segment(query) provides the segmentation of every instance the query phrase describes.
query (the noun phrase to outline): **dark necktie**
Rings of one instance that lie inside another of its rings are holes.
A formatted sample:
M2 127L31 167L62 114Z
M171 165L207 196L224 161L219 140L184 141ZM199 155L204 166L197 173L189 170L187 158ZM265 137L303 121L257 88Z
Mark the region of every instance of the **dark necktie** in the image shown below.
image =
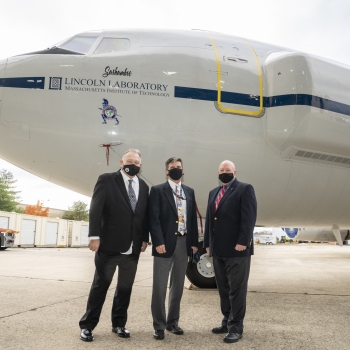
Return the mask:
M131 179L127 181L129 181L128 192L128 194L130 202L133 212L135 212L135 208L136 208L137 201L134 189L133 190L132 184L133 180Z
M219 192L215 201L214 207L215 211L216 211L219 205L221 200L223 197L224 196L227 185L223 185Z

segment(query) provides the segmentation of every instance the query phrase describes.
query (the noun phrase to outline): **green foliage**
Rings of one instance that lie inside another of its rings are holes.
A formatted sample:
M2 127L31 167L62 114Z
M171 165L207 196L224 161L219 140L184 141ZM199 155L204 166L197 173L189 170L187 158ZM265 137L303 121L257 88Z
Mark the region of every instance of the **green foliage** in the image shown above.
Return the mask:
M17 208L17 204L19 200L19 195L20 191L16 191L14 185L17 180L15 180L12 173L6 169L2 169L0 172L0 211L23 213L23 209Z
M87 204L81 201L75 201L77 202L73 202L73 204L69 209L63 216L63 219L70 220L89 221L89 217L87 208Z

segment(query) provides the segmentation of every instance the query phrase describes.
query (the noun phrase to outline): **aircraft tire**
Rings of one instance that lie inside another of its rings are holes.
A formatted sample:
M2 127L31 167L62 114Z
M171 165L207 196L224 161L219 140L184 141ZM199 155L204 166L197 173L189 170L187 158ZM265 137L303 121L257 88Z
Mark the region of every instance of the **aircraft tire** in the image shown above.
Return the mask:
M201 261L197 264L190 262L188 263L187 268L186 275L191 283L199 288L216 288L216 283L213 266L212 262L212 258L210 258L206 252L205 248L201 247L200 246L199 250L201 257ZM210 277L206 277L207 273Z

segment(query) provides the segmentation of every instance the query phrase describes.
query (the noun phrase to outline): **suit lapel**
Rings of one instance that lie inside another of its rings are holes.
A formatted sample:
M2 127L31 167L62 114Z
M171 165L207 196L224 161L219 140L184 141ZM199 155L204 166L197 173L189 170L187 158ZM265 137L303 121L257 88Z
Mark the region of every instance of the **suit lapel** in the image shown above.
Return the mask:
M131 211L132 209L130 202L129 197L127 193L124 181L120 169L116 174L116 181L130 209Z
M171 206L176 214L177 216L178 214L175 204L175 201L173 195L173 193L171 187L168 182L166 182L163 188L165 195L170 203Z
M216 188L210 192L210 198L208 202L210 213L213 214L215 213L214 207L215 203L215 199L220 187L218 187Z
M217 210L218 211L224 202L234 191L238 183L238 180L235 180L233 184L227 189L223 197L220 202L218 207Z
M142 200L146 188L140 178L139 179L139 190L138 199L136 204L135 211L136 212L138 208L140 200Z
M183 185L182 184L182 188L185 195L186 201L186 215L188 218L189 212L189 208L191 208L190 202L192 199L190 195L190 193L187 187Z

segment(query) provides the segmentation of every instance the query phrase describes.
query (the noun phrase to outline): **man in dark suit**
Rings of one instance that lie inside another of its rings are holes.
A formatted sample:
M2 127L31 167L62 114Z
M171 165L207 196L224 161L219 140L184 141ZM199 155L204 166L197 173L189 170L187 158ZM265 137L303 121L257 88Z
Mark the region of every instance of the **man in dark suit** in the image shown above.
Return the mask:
M149 200L149 210L150 232L153 246L152 251L154 258L153 272L152 311L154 331L154 338L159 340L164 339L164 328L176 335L182 335L183 331L178 324L180 313L180 303L183 292L185 276L189 255L198 251L198 229L196 211L196 206L194 190L182 184L183 168L182 159L173 157L166 161L166 174L169 178L167 182L151 188ZM169 272L170 274L170 287L167 318L165 311L165 301Z
M86 312L79 323L81 330L80 339L84 341L94 341L92 331L98 323L106 295L117 266L118 266L118 280L112 307L112 331L120 337L129 338L131 333L125 328L127 320L127 312L140 253L145 251L149 238L147 211L149 189L146 183L137 176L141 166L141 153L135 149L130 149L124 154L120 163L121 169L115 173L109 173L101 175L96 183L90 207L89 248L95 252L95 274L88 299Z
M218 173L222 185L212 190L209 195L205 226L204 245L208 254L213 257L215 276L219 293L223 318L221 326L212 329L212 333L228 333L224 338L224 342L233 343L241 339L243 331L243 322L246 310L246 304L247 284L249 276L251 256L254 252L253 239L253 232L256 220L257 210L257 204L254 189L250 184L239 182L235 177L237 171L232 161L225 161L220 164Z

